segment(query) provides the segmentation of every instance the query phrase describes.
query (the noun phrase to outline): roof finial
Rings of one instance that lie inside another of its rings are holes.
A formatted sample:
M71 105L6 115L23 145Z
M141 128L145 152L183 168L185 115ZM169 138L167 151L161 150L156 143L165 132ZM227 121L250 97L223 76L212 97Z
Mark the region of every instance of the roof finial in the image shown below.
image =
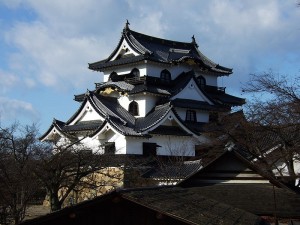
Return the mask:
M127 18L125 26L126 31L128 28L129 30L129 26L130 24Z
M197 47L198 47L198 43L197 45L195 37L193 34L192 39L192 44L193 44Z

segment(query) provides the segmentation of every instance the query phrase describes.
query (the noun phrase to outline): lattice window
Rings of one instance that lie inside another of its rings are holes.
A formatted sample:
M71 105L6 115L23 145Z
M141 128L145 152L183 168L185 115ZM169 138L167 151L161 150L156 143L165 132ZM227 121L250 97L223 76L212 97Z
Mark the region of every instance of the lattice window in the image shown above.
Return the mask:
M187 110L186 113L186 121L188 121L197 122L196 113L196 111L194 110Z

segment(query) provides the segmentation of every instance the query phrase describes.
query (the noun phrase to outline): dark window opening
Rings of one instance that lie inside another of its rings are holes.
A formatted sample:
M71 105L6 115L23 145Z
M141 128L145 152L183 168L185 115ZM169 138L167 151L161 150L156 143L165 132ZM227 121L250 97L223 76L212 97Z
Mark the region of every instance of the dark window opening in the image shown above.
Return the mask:
M171 74L168 70L164 69L166 70L161 71L160 77L162 82L165 83L170 83L171 81Z
M204 147L202 146L204 145L195 145L195 156L202 156L202 157L206 155L209 151L209 149Z
M109 76L109 79L107 80L112 81L117 81L118 79L118 74L116 72L112 72Z
M104 149L104 154L115 154L115 142L105 142Z
M186 113L186 121L188 121L197 122L196 113L196 111L192 110L187 110Z
M129 111L128 109L129 113L130 113L134 116L138 116L139 115L138 104L136 101L132 101L129 105Z
M140 71L136 68L135 68L131 71L131 75L132 74L134 78L139 79L140 77Z
M200 86L200 88L204 88L206 85L206 80L203 76L199 76L198 78L197 76L197 81Z
M210 112L209 117L209 122L217 122L219 118L219 114L216 112Z
M155 143L143 143L143 155L146 156L156 156L157 154L157 149L158 145Z

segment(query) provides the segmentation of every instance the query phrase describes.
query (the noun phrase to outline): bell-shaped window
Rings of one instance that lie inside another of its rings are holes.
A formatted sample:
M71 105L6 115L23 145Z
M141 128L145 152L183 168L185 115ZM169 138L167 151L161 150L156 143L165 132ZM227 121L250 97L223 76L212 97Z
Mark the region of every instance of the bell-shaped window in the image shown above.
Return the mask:
M116 72L112 72L109 76L109 79L107 80L112 81L117 81L118 79L118 74Z
M129 113L130 113L134 116L138 116L139 115L138 104L136 101L132 101L129 105L129 110L128 108Z
M206 84L206 80L203 76L199 76L198 78L197 76L197 81L200 87L200 88L204 88Z
M164 69L163 71L162 69L160 76L162 83L170 83L171 81L171 74L168 70Z
M140 73L139 69L135 68L131 71L131 75L132 74L134 78L139 79L140 77Z

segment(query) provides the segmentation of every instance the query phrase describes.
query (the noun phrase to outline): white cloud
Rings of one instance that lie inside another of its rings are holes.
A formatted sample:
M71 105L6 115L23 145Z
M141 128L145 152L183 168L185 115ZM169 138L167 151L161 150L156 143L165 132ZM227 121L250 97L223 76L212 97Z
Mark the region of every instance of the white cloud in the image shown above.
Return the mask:
M107 48L104 46L100 46L101 41L97 40L93 37L87 37L83 36L71 37L62 36L57 33L53 33L50 29L40 22L37 22L32 24L20 23L15 26L6 36L6 39L11 43L16 45L20 49L20 53L11 58L11 65L19 65L15 68L27 81L31 80L30 84L33 85L33 80L36 80L47 86L62 88L69 88L73 86L86 86L88 82L95 81L95 76L87 75L88 60L94 60L101 56L105 51L101 52L98 50Z
M16 86L19 81L19 78L15 75L8 72L6 72L0 69L0 95L1 93L3 94L7 92L11 87Z
M119 1L103 0L21 0L1 0L0 7L5 5L17 15L13 20L10 16L1 18L0 29L1 48L0 59L0 94L8 97L0 97L0 117L13 119L22 117L31 118L40 117L34 108L39 109L43 119L46 120L61 111L60 117L66 118L75 111L71 100L73 95L94 88L94 82L101 82L101 74L87 70L88 64L108 57L118 43L123 28L128 18L131 29L150 35L175 40L189 42L194 34L200 50L209 58L223 66L233 68L234 74L228 78L220 78L219 86L226 86L231 94L240 94L239 86L246 81L249 74L266 70L270 68L279 73L283 71L288 74L292 71L299 71L300 53L300 25L300 10L294 1L270 0L209 0L187 0L183 1L173 0L160 0L154 1L132 0ZM69 102L65 102L65 96L69 96ZM13 97L8 95L14 93Z
M5 122L10 121L17 121L24 118L29 119L32 121L36 121L39 117L39 115L37 111L33 108L32 104L27 102L14 99L10 99L5 97L0 97L0 120Z
M21 0L2 0L2 2L0 4L3 3L1 4L5 4L7 7L12 8L16 8L21 4Z
M201 51L214 61L228 67L233 67L238 74L235 79L242 82L246 80L249 73L272 67L283 68L288 54L295 52L300 48L298 38L300 36L298 22L300 18L299 9L291 1L269 0L248 0L200 1L196 0L178 1L174 0L153 2L136 0L118 1L79 0L75 2L71 0L53 0L49 1L25 0L21 2L37 14L36 21L15 24L12 29L7 32L7 40L19 50L11 58L11 63L13 70L18 72L28 87L34 87L38 82L46 86L67 89L74 87L85 89L91 83L100 81L100 75L88 72L87 63L92 62L106 58L116 45L120 37L120 33L127 18L131 24L130 27L136 31L155 36L182 41L191 41L191 35L195 35ZM299 57L299 53L294 53L295 57ZM15 0L15 6L19 1Z

